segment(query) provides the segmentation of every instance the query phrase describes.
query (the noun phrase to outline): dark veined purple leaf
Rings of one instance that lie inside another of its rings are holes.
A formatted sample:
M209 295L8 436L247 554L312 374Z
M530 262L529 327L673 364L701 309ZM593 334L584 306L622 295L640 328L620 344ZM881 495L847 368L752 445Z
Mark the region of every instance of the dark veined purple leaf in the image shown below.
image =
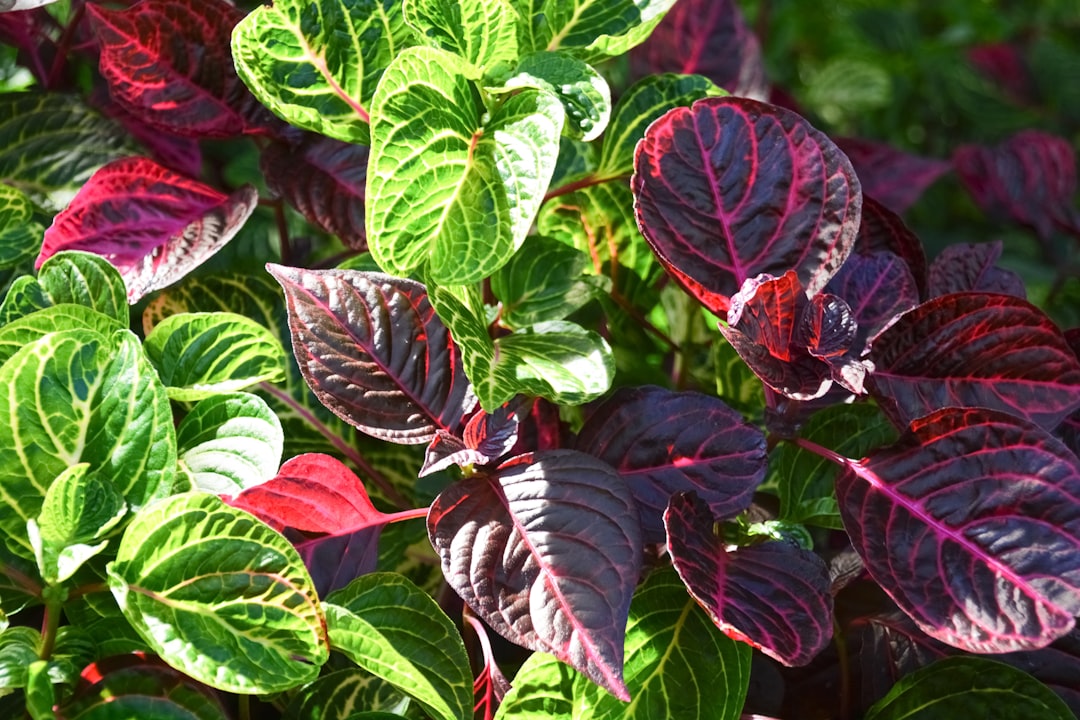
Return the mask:
M930 300L902 316L877 338L870 354L875 368L867 387L899 426L944 407L984 407L1005 410L1051 429L1080 406L1080 363L1057 326L1040 310L1024 300L1006 295L975 293L955 293Z
M103 256L118 268L127 286L128 300L133 304L150 292L173 284L219 251L239 230L256 207L258 197L255 188L244 186L228 196L193 179L178 174L146 158L130 157L111 162L95 172L62 212L56 215L44 239L35 267L61 250L82 250Z
M294 354L304 378L320 401L338 416L369 435L398 444L427 444L440 429L454 435L476 401L463 369L459 351L428 300L426 289L420 283L379 273L342 270L307 270L268 264L268 271L284 287Z
M682 0L676 3L644 43L632 49L629 55L632 73L637 77L668 72L703 75L734 95L762 100L768 99L768 87L759 41L745 21L735 0Z
M932 263L929 272L929 291L931 298L951 293L968 291L1005 294L1026 299L1026 290L1022 279L1014 272L997 267L995 263L1000 258L1003 247L1001 241L980 244L964 243L951 245L945 248Z
M297 146L278 141L270 145L263 151L261 166L269 187L284 198L310 221L329 233L337 236L351 248L361 250L366 249L366 236L364 223L364 203L369 147L343 142L323 136L308 134Z
M971 65L1003 91L1013 101L1021 105L1033 105L1037 100L1037 84L1031 70L1018 47L1009 43L993 43L971 47L967 53L967 58Z
M1075 454L1080 455L1080 408L1064 419L1055 432ZM1075 355L1080 359L1080 328L1074 328L1065 332L1065 338Z
M156 161L179 174L194 177L200 176L202 169L202 154L198 139L173 134L148 124L128 111L125 106L112 99L106 88L102 87L92 98L92 102L104 114L120 123L137 141L151 153Z
M904 152L885 143L858 138L847 137L834 140L837 146L847 155L861 183L864 195L874 198L894 213L902 214L921 197L924 191L952 167L948 161L918 156Z
M1067 139L1037 130L1023 130L993 148L974 145L961 146L954 151L953 163L962 182L982 210L992 217L1006 217L1023 226L1032 228L1042 240L1047 240L1058 230L1080 237L1080 215L1073 204L1077 189L1076 158L1071 144Z
M854 249L855 253L869 255L883 251L891 252L903 260L910 270L922 299L928 299L928 266L924 248L921 242L905 224L899 216L871 197L864 194L861 217L861 222Z
M675 108L650 125L635 154L635 173L632 179L638 225L666 270L688 291L718 315L727 311L729 300L747 280L765 272L777 276L793 268L809 295L821 290L850 253L859 224L862 191L849 161L824 134L811 127L799 114L745 98L723 97L699 100L691 107Z
M460 438L444 431L438 431L426 451L424 464L419 473L421 477L455 465L463 466L488 464L509 453L518 441L518 428L520 417L527 408L525 402L512 402L504 405L491 414L480 409L469 419Z
M861 461L847 461L835 487L845 528L871 576L926 633L957 648L982 654L1042 648L1071 631L1080 612L1080 481L1080 461L1062 443L1033 424L1006 413L980 408L945 408L911 424L909 436Z
M857 331L851 347L861 353L868 343L902 314L919 304L919 291L908 264L892 252L880 251L872 254L853 253L826 287L826 292L839 296L847 303L857 325Z
M704 502L691 493L678 493L672 497L664 517L672 563L691 595L708 613L718 627L731 637L747 642L785 665L796 666L808 664L831 640L833 628L833 606L827 565L817 555L788 541L775 541L731 549L712 531L716 520Z
M249 133L267 133L269 128L280 123L251 94L236 73L231 57L230 38L232 29L245 14L225 0L141 0L125 10L109 10L98 4L88 5L91 26L100 43L100 69L108 84L111 96L132 114L150 124L178 134L195 137L226 137Z
M692 490L706 503L714 516L730 519L750 506L754 491L764 478L767 458L764 434L719 399L694 392L675 392L655 386L618 389L606 400L593 408L576 441L576 448L603 460L616 469L629 485L640 510L641 522L648 542L662 542L664 537L663 514L673 493Z
M624 636L631 597L640 573L642 537L637 509L625 481L608 464L577 451L560 450L517 456L495 469L481 471L444 489L432 505L428 518L429 538L441 558L444 577L476 615L506 639L530 649L555 655L622 700L630 699L623 680Z

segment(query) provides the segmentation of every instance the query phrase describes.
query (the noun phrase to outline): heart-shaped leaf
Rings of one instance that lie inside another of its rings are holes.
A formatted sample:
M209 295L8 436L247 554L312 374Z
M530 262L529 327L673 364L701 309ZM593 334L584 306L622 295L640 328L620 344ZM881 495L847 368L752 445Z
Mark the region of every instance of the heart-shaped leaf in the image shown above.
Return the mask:
M1080 363L1059 330L1043 312L1024 300L1009 296L979 293L957 293L935 298L906 313L876 339L870 357L876 367L867 387L901 425L945 406L984 407L1009 411L1051 429L1080 406Z
M731 298L747 280L763 273L779 276L793 268L810 296L822 289L851 251L859 223L861 204L860 184L848 160L826 136L791 111L743 98L725 97L700 99L690 108L675 108L651 125L637 148L633 181L638 225L667 271L689 292L715 313L726 312Z
M445 489L434 502L428 516L429 536L441 558L445 578L476 614L498 633L524 647L554 654L621 699L629 699L622 677L624 626L641 563L641 533L637 512L628 486L610 466L581 452L558 450L515 457L492 471L484 470Z
M426 444L439 429L455 434L475 400L461 365L461 355L430 304L423 284L368 271L311 271L268 264L268 270L285 289L295 356L306 381L319 399L342 419L374 437L404 444Z
M945 248L932 263L929 272L929 292L932 297L958 292L977 292L1007 294L1026 300L1026 289L1022 279L1017 273L995 266L1002 253L1003 245L1000 241L977 244L970 243L954 244Z
M673 495L664 516L669 550L674 566L690 593L723 631L733 638L747 642L785 665L795 666L808 664L831 640L833 629L833 603L826 564L815 554L784 540L728 549L712 530L716 520L706 504L691 492Z
M483 0L404 0L403 11L406 22L413 28L421 42L460 57L469 65L469 79L477 79L491 71L501 62L512 62L518 58L516 22L518 18L511 3L490 3Z
M118 160L97 171L65 209L55 217L49 229L36 262L38 266L61 250L84 250L102 255L118 268L126 284L129 303L135 303L146 294L175 282L220 250L236 233L253 211L257 202L257 192L248 185L227 196L199 182L179 175L145 158L132 157Z
M1032 423L993 410L945 408L912 423L909 436L859 462L849 461L835 484L844 526L871 576L926 633L953 646L973 652L1002 652L1043 647L1072 629L1080 609L1080 507L1071 499L1080 496L1080 462L1065 446Z
M592 410L576 441L576 449L594 455L614 467L629 484L639 508L647 542L662 542L664 536L663 515L671 495L681 491L694 490L716 517L731 518L749 507L754 491L764 477L766 464L765 436L719 399L694 392L674 392L655 386L618 389L605 401Z
M249 514L227 506L214 495L186 493L163 500L137 514L125 532L115 560L109 567L109 587L127 618L160 657L185 674L218 689L236 693L274 693L316 678L330 653L321 608L310 578L298 554L286 539Z
M215 395L196 404L176 428L179 459L191 473L197 489L218 494L232 494L262 483L275 476L281 459L284 438L280 421L266 403L257 396L246 393Z
M861 183L864 196L872 197L894 213L901 214L914 204L929 186L951 169L950 163L944 160L922 157L901 151L885 143L851 137L835 139L837 146L847 155Z

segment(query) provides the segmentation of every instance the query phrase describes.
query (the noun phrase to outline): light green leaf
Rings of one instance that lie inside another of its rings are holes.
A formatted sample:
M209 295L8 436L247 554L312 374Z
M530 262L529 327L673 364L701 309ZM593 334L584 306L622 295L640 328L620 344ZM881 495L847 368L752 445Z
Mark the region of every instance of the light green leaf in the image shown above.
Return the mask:
M1070 720L1075 717L1063 700L1042 683L1023 671L1000 662L974 656L956 656L942 659L901 678L883 699L873 705L865 716L865 720L953 720L957 718L1038 718L1042 720Z
M414 43L412 30L405 24L401 9L401 0L319 0L315 2L296 0L278 0L272 4L258 7L234 28L232 38L233 56L239 76L259 100L281 118L296 126L347 142L367 144L369 140L369 115L371 99L383 71L403 48Z
M12 551L28 558L34 558L25 533L25 521L38 516L47 490L57 476L73 465L86 461L99 481L111 483L134 510L171 491L176 469L176 443L171 408L153 367L149 364L136 337L125 329L106 337L90 330L79 329L53 333L24 346L0 368L0 498L10 510L0 515L0 529Z
M501 0L404 0L404 15L407 23L413 27L419 39L426 44L458 56L468 63L467 77L477 80L499 63L515 61L518 56L515 16L511 8Z
M525 239L552 176L564 114L560 101L546 92L524 91L505 100L484 123L480 118L486 111L456 56L431 48L410 48L398 56L384 75L373 100L371 149L366 196L366 223L371 254L386 272L405 277L427 263L432 280L441 284L462 285L480 281L506 262Z
M200 490L223 495L235 495L244 489L264 482L275 476L280 465L284 439L280 421L267 404L258 396L246 393L234 393L208 398L196 404L176 429L179 459L193 475L195 486Z
M76 251L63 251L49 258L42 264L38 274L38 282L53 304L70 303L83 305L116 319L126 328L130 321L130 312L125 284L118 270L102 256L93 253Z
M183 313L167 317L148 334L144 342L146 354L157 370L171 399L193 401L245 389L261 382L276 382L284 378L287 357L281 343L268 329L256 322L236 313L215 312L211 313Z
M331 673L306 686L296 694L283 715L283 720L353 720L365 711L402 712L410 705L410 699L387 682L359 668L352 668Z
M27 683L25 691L26 706L27 712L32 720L55 720L55 715L53 708L57 703L57 694L50 673L52 662L44 660L38 660L27 667Z
M528 239L510 261L491 277L491 290L502 305L500 321L511 329L522 328L544 321L562 319L585 304L593 296L594 288L581 280L581 276L589 264L589 258L577 250L556 240L535 236Z
M13 626L0 632L0 697L13 690L26 687L27 669L31 664L39 659L41 636L39 632L31 628L23 626Z
M12 186L0 183L0 268L11 268L27 260L32 260L40 249L45 229L37 219L37 211L29 197Z
M522 53L531 50L567 50L587 60L623 54L635 45L643 41L674 4L675 0L515 0L514 4L519 14L519 41Z
M331 642L335 650L340 651L365 670L389 682L418 701L433 715L441 720L469 720L472 716L472 676L467 655L459 632L435 601L405 578L391 573L371 573L358 578L342 589L331 594L324 603Z
M80 305L65 303L35 311L12 321L0 327L0 363L4 362L24 346L53 332L82 328L92 330L102 335L111 335L114 331L124 329L126 325L93 309Z
M573 697L575 684L579 677L576 671L547 653L534 652L522 665L514 678L511 689L504 698L495 716L495 720L561 720L573 718Z
M599 137L606 127L611 113L611 94L607 82L588 64L564 52L538 52L526 56L500 85L485 88L489 93L505 93L528 87L546 91L557 96L562 103L566 112L565 135L588 142Z
M109 565L109 585L125 616L162 659L178 670L206 684L228 692L252 694L281 692L314 679L329 655L323 617L313 583L296 549L283 537L247 513L230 507L211 494L188 493L167 498L139 512L126 530L115 561Z

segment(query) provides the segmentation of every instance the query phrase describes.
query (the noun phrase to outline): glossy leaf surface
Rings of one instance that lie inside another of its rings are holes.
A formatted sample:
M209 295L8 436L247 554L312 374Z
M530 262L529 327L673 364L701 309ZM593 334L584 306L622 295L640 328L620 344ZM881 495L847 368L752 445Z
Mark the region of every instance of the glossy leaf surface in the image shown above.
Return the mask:
M525 19L519 25L519 41L523 51L527 48L538 50L565 50L589 60L597 60L607 56L620 55L644 40L674 4L674 0L616 0L612 2L597 3L590 0L527 0L519 11Z
M929 292L931 297L957 292L978 292L1007 294L1026 300L1026 291L1023 280L1015 273L994 265L1001 256L1003 246L1001 240L988 243L976 244L968 243L948 245L934 260L929 271Z
M489 3L482 0L404 0L403 7L404 19L414 30L418 39L425 44L456 55L469 63L469 78L476 79L495 68L500 62L510 62L518 58L516 23L517 17L510 3Z
M528 238L512 259L491 277L491 291L503 306L499 321L512 329L525 328L541 322L562 319L592 299L593 288L581 278L589 263L588 256L574 248L551 238L533 236Z
M865 195L873 198L895 213L900 214L906 212L935 181L951 169L950 163L944 160L923 157L904 152L885 143L859 138L837 138L836 143L849 159L859 178Z
M230 495L273 478L280 464L284 439L280 421L266 403L257 396L246 393L232 393L207 398L194 406L177 427L177 441L180 460L192 474L196 487L201 490L221 495Z
M524 403L511 402L497 409L491 415L481 409L470 418L460 438L443 431L439 433L426 450L424 466L420 470L420 477L454 465L465 467L471 465L484 465L494 462L511 451L518 441L518 430Z
M864 196L859 230L856 237L854 252L865 255L872 255L884 251L893 253L907 264L922 298L927 300L928 265L923 244L915 234L908 228L900 217L870 196Z
M845 301L857 326L856 334L851 343L851 349L860 355L864 352L868 343L903 314L920 303L919 289L908 265L899 257L890 251L880 251L872 254L852 253L826 287L826 292L836 295Z
M117 330L126 329L119 322L100 313L80 305L62 304L42 309L4 324L0 329L0 362L5 361L26 345L54 332L76 329L88 329L106 336Z
M400 708L405 695L381 679L357 667L325 674L295 694L283 715L284 720L353 720L366 714Z
M37 283L53 305L66 304L77 304L97 311L126 326L130 323L130 312L124 280L117 269L106 259L96 253L67 250L53 255L39 265Z
M30 198L18 189L6 184L0 184L0 268L13 267L33 257L44 229L40 221L39 214Z

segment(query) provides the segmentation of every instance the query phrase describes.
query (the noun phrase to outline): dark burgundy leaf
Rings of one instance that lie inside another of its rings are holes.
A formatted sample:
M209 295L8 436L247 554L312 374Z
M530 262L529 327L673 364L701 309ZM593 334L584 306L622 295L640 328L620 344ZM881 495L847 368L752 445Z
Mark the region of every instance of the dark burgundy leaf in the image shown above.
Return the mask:
M1064 419L1055 432L1075 454L1080 455L1080 408L1069 416ZM1080 328L1074 328L1065 332L1065 339L1076 356L1080 357Z
M310 221L329 233L335 235L352 248L358 250L366 250L366 236L364 222L364 204L368 147L339 141L327 137L309 134L296 146L281 142L272 143L263 151L261 166L269 187L284 198Z
M764 100L769 95L760 45L756 37L747 25L735 0L681 0L671 9L645 42L630 51L631 72L637 77L668 72L703 75L734 95Z
M812 297L803 312L797 335L797 341L808 349L812 356L823 359L839 357L848 352L855 338L857 328L855 319L850 307L840 296L826 293L822 293Z
M984 409L945 408L911 424L909 437L858 462L848 460L835 485L844 526L870 575L926 633L953 646L973 652L992 653L1042 648L1071 631L1080 612L1080 485L1080 462L1062 443L1033 424L1006 413Z
M874 338L905 312L915 307L919 301L919 292L908 265L892 252L881 251L873 254L853 253L826 287L826 291L839 296L845 300L857 324L857 332L850 346L861 353Z
M666 270L689 292L717 314L726 313L730 299L746 281L764 272L778 276L793 268L810 295L820 291L849 254L858 228L861 205L860 184L846 157L827 138L794 112L748 99L725 97L701 99L692 106L673 109L650 126L635 152L635 173L632 179L638 225Z
M706 503L713 515L730 519L750 506L754 491L764 478L767 458L765 437L759 429L747 423L742 416L717 398L693 392L673 392L653 385L634 388L620 388L591 412L576 441L576 448L604 460L618 471L629 485L640 510L642 525L648 542L662 542L664 538L663 514L672 493L693 490Z
M1020 105L1033 105L1036 101L1036 81L1018 47L1008 43L993 43L970 48L967 53L968 60L975 68L1005 92L1008 97Z
M155 160L166 167L182 175L197 177L202 173L202 155L198 139L176 135L150 125L131 113L122 105L115 102L103 88L93 99L94 104L106 115L120 123L139 143L153 154Z
M609 465L583 453L566 449L519 456L492 470L484 470L447 488L434 502L427 518L430 540L441 558L445 578L477 616L504 637L531 650L551 653L621 699L630 699L623 680L624 635L631 597L641 570L641 535L638 512L627 484Z
M672 497L664 518L672 562L691 595L709 614L715 624L729 636L749 643L785 665L796 666L808 664L831 640L833 629L833 601L829 589L829 574L824 561L815 554L787 541L776 541L728 550L723 539L713 533L714 517L706 504L692 493L678 493Z
M476 400L463 370L460 353L430 304L425 287L415 281L372 272L340 270L307 270L268 264L267 269L284 288L294 353L304 378L320 401L337 415L369 435L398 444L421 444L429 442L439 429L455 435Z
M917 201L926 189L952 167L948 161L918 156L904 152L885 143L860 138L843 137L835 139L836 145L848 156L861 183L864 195L874 198L894 213L901 214Z
M1077 190L1077 172L1074 151L1067 139L1036 130L1023 130L993 148L974 145L961 146L954 151L953 162L962 182L983 211L992 217L1007 217L1019 224L1033 229L1041 239L1047 240L1058 230L1080 237L1080 216L1073 203Z
M197 181L178 174L146 158L130 157L114 161L96 171L46 231L36 267L61 250L82 250L102 255L118 268L126 283L129 302L134 303L148 293L176 282L215 254L237 233L256 206L258 198L254 188L245 186L228 196Z
M506 403L491 415L480 409L468 421L460 439L442 430L438 431L427 449L424 464L419 473L421 477L455 465L459 466L488 464L509 453L518 440L517 430L521 411L525 408L526 402Z
M1051 429L1080 406L1080 362L1069 348L1061 332L1043 312L1023 299L1003 295L976 293L958 293L935 298L906 313L876 339L870 355L875 368L867 386L901 427L942 407L985 407L1008 411Z
M87 4L92 27L100 42L100 71L107 81L112 97L132 114L150 124L181 135L196 137L226 137L249 133L265 133L278 122L251 94L235 72L230 49L231 30L245 14L224 0L143 0L124 10L109 10L98 4Z
M929 292L932 297L958 292L970 291L1005 294L1026 299L1026 291L1023 281L1016 273L994 266L1002 252L1001 240L988 243L974 244L966 243L950 245L943 250L931 265L929 275Z
M538 398L522 412L518 428L518 441L511 450L510 454L519 454L544 450L553 450L569 446L564 437L570 434L560 417L558 406L542 398Z
M928 299L928 276L927 261L922 243L904 223L900 217L869 196L864 195L860 226L853 252L865 255L872 255L878 252L885 251L893 253L907 264L918 289L920 298Z

